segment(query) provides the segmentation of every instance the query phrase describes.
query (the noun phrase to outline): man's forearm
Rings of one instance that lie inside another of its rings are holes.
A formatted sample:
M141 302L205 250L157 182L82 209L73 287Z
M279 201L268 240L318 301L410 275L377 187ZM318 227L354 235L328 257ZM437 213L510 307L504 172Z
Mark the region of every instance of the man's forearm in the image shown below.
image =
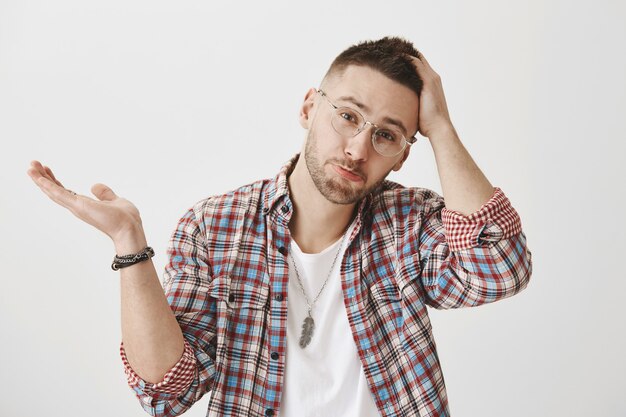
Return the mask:
M461 142L453 126L449 125L432 133L429 139L434 152L446 208L468 215L476 211L491 198L494 192L494 188L476 164Z
M130 365L137 374L147 382L154 383L160 382L166 373L176 364L183 354L184 342L181 329L168 303L159 280L152 260L147 260L120 270L122 338L126 355ZM115 243L116 252L121 255L138 252L147 246L143 231L139 230L129 234L128 238Z

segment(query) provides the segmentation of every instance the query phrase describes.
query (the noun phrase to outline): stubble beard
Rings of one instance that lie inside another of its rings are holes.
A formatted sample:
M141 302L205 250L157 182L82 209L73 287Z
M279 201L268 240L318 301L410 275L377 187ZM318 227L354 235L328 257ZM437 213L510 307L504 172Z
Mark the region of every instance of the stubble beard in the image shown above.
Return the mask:
M330 159L325 162L320 161L319 154L313 129L310 129L307 136L305 151L305 162L310 175L318 191L329 201L336 204L346 205L355 203L359 201L381 185L391 170L391 168L380 180L369 186L356 189L350 186L347 180L327 176L324 169L327 163L339 165L352 170L363 176L358 165L353 164L348 160Z

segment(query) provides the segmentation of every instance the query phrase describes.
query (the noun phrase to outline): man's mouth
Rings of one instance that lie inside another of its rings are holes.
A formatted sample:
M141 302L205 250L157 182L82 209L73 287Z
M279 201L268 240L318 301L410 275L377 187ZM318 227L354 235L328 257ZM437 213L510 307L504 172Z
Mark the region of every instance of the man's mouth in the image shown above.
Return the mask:
M353 182L363 182L363 178L359 175L350 170L349 170L338 165L333 165L333 168L343 177Z

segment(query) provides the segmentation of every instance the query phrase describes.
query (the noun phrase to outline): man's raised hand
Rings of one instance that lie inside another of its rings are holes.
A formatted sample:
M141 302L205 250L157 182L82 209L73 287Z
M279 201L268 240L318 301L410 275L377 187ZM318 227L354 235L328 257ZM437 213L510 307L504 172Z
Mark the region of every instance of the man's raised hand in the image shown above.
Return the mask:
M77 194L66 188L58 181L49 167L43 165L38 161L32 161L27 173L31 178L48 197L56 203L66 208L80 219L108 235L116 245L126 250L132 250L129 248L143 245L143 230L139 210L129 201L116 195L108 186L99 183L92 186L91 191L97 200L83 195ZM129 240L135 241L134 246Z

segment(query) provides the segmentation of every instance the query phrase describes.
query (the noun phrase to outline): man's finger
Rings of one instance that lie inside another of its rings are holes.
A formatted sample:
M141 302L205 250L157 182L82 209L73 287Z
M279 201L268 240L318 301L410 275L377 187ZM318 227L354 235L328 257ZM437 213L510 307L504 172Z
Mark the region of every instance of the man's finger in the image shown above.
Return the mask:
M60 186L63 187L63 184L59 181L57 180L52 171L48 166L43 166L43 167L46 172L55 183Z
M424 64L423 63L420 58L424 56L423 55L422 56L420 52L419 57L418 57L411 55L407 55L407 56L416 66L422 64Z
M47 177L39 176L35 180L44 193L55 202L60 205L73 211L76 207L76 205L79 196L71 191L59 186Z
M431 68L429 63L427 59L426 60L425 56L420 52L419 51L417 60L422 64L428 67L429 68Z
M44 166L38 161L31 161L31 165L32 169L36 170L38 174L49 179L54 182L58 185L62 187L63 186L58 180L57 181L49 167Z
M32 161L31 164L31 168L36 171L36 172L39 176L43 176L47 174L46 173L42 165L39 161Z
M414 64L420 76L425 76L425 75L430 73L434 73L434 71L427 60L426 59L423 54L419 53L419 58L412 56L411 57L412 61Z
M111 201L117 199L118 197L109 187L104 184L98 183L92 186L91 191L100 201Z
M408 56L413 64L417 72L420 77L424 77L428 72L428 68L425 63L421 59L414 56ZM420 58L424 56L420 54Z

